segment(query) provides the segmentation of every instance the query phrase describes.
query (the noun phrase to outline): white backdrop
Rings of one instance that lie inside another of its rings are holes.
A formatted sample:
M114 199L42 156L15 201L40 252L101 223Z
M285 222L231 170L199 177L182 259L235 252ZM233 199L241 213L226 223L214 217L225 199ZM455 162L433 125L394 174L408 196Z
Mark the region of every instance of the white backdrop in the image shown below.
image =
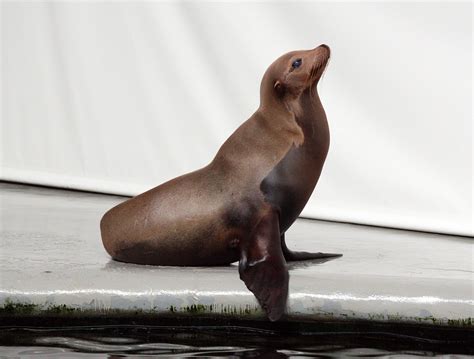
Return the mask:
M321 43L330 44L334 57L320 85L320 94L330 122L332 143L320 183L303 213L309 217L466 235L473 235L472 208L472 3L265 2L261 3L150 2L138 3L61 2L39 3L2 2L2 136L1 179L123 194L134 195L171 178L206 165L233 130L257 109L260 79L268 65L277 57L290 50L312 48Z

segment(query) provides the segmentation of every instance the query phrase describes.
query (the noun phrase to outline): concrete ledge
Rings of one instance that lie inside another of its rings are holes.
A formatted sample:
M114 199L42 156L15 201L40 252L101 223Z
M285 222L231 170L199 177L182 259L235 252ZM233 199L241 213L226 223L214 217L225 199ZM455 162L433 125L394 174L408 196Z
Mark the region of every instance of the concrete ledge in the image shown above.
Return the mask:
M1 224L0 281L0 316L20 316L71 315L78 316L129 315L135 313L172 316L182 314L262 320L264 316L253 296L238 278L237 266L194 268L140 266L112 261L102 248L99 230L99 220L105 211L124 199L119 197L2 183L0 187ZM365 320L472 327L474 318L472 240L468 238L299 219L287 234L288 246L294 249L343 253L344 257L322 263L290 263L290 294L287 321L354 320Z

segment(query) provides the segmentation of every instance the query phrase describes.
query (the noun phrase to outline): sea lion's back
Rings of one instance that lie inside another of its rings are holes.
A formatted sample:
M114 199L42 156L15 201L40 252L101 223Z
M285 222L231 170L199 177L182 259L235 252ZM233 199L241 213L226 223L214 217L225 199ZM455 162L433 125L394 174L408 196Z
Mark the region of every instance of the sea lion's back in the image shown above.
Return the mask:
M225 233L224 224L215 219L224 217L225 207L225 189L219 174L207 168L196 171L176 178L122 203L108 211L101 220L101 233L104 246L108 253L115 259L135 263L165 265L199 265L201 256L207 264L209 260L209 248L218 255L220 250L225 258L227 251L224 244L220 246L219 241L224 242ZM212 246L206 246L212 241Z

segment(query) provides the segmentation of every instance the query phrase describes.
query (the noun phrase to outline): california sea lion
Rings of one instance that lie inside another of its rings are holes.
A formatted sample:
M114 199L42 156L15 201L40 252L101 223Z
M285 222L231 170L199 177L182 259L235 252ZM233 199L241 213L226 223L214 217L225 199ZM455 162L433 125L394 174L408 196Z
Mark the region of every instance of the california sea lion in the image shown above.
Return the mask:
M284 241L284 233L299 215L314 189L320 175L329 148L329 131L326 116L318 95L316 87L330 57L330 49L326 44L311 50L290 52L277 59L266 71L261 82L260 105L257 111L228 138L210 164L203 168L171 180L120 204L108 211L101 220L102 241L106 250L116 260L141 264L191 266L223 265L238 261L240 277L265 310L270 320L278 320L284 312L288 294L288 272L285 261L331 257L338 255L321 253L293 252L287 248Z

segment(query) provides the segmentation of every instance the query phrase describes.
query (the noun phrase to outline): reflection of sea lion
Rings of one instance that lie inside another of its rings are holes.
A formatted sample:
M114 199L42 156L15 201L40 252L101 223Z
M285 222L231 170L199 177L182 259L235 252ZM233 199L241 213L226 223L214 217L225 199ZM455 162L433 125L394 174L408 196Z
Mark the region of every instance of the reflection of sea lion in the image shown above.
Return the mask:
M240 277L254 294L271 320L278 320L284 312L288 293L288 273L285 260L313 259L334 256L330 254L288 251L284 241L284 233L300 214L318 181L329 147L329 131L325 113L318 96L316 86L329 59L330 51L328 46L322 45L312 50L290 52L277 59L266 72L261 83L261 101L259 109L229 137L210 164L201 169L174 179L114 207L105 214L101 222L102 241L107 251L115 260L143 264L193 266L223 265L238 261Z

